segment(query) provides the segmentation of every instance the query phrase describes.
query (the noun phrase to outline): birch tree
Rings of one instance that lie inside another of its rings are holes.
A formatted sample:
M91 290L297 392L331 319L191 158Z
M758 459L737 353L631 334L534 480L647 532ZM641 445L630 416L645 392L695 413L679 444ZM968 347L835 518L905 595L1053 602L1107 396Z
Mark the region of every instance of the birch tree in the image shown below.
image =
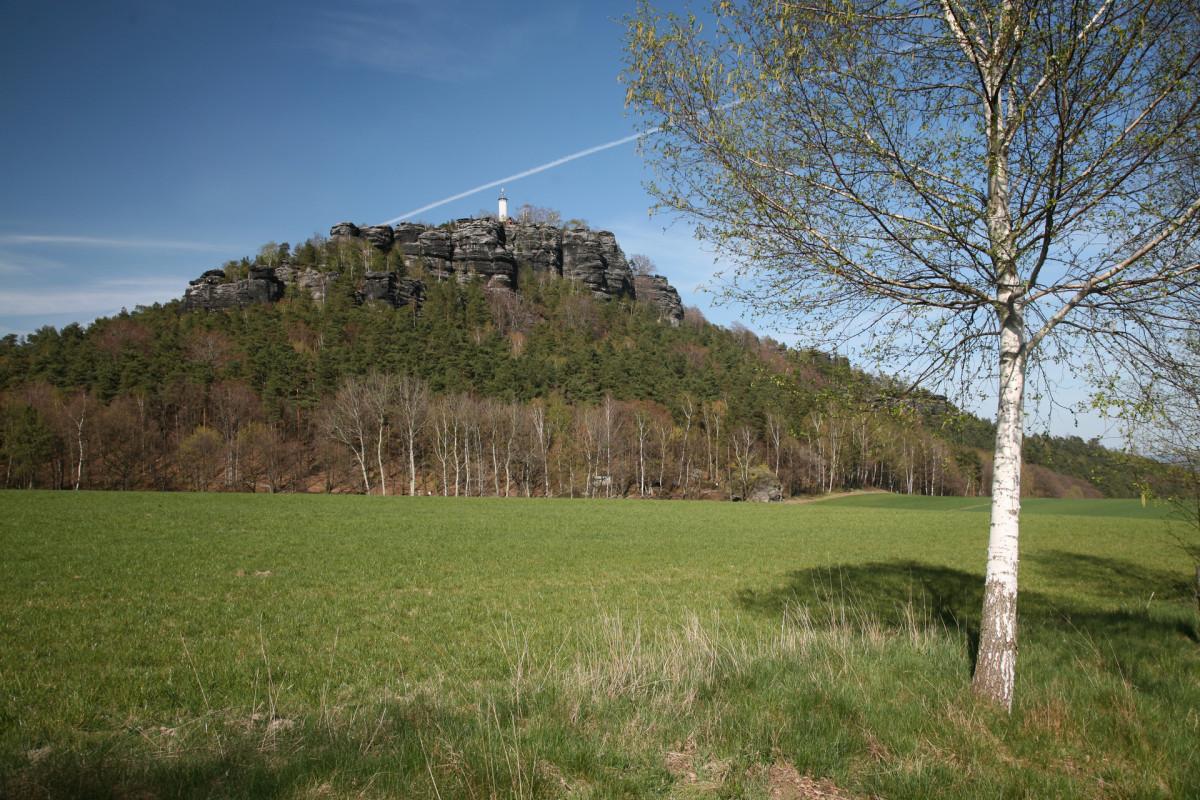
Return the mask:
M1133 338L1149 346L1191 314L1197 303L1199 193L1181 165L1195 162L1200 130L1198 81L1200 24L1196 0L1124 2L1109 0L891 0L780 2L776 0L721 0L702 16L661 15L643 3L627 27L627 100L644 122L643 150L656 170L651 189L663 207L685 215L736 266L727 283L730 297L791 320L818 345L840 336L893 371L918 380L992 381L997 403L991 518L979 649L973 683L976 693L1010 710L1015 686L1020 481L1026 376L1047 358L1106 368L1110 342Z
M417 478L416 461L416 453L419 435L423 429L429 406L429 392L427 384L421 379L409 376L402 376L394 381L393 401L403 433L409 473L409 496L415 495Z
M386 475L384 467L384 452L389 430L387 413L393 392L391 378L373 374L364 378L352 377L345 379L323 416L324 428L328 436L349 448L360 470L365 494L371 494L370 462L375 459L379 473L381 493L386 495Z

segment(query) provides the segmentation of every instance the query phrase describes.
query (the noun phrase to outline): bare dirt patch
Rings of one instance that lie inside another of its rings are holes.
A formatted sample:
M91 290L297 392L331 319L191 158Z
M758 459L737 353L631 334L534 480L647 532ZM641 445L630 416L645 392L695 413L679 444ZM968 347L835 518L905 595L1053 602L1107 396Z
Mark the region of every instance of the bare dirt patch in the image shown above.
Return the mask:
M801 775L793 765L785 762L778 762L769 768L767 779L770 800L856 800L855 796L845 792L828 779L815 779L808 775Z
M730 772L732 761L727 759L704 762L698 758L697 746L694 737L689 737L687 741L681 745L677 744L675 750L669 751L664 755L664 767L676 780L696 790L705 791L715 791L724 784Z
M807 504L855 496L878 494L887 494L887 492L882 490L855 490L844 492L833 492L822 495L810 495L788 498L783 501L784 504Z

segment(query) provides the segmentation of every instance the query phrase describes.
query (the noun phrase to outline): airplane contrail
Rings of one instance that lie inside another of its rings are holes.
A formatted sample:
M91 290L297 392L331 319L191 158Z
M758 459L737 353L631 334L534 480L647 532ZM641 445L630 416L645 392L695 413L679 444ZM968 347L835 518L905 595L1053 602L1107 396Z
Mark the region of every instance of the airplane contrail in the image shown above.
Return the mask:
M482 191L500 186L553 168L577 159L626 144L659 132L662 127L657 127L579 151L518 173L495 180L436 201L386 221L381 224L392 225L422 213Z
M386 221L381 224L392 225L422 213L482 191L500 186L550 169L580 158L623 145L661 132L665 126L659 126L579 151L512 175L492 181L431 203ZM741 105L746 99L734 99L718 105L715 110L722 111ZM709 112L701 112L702 117L707 117Z

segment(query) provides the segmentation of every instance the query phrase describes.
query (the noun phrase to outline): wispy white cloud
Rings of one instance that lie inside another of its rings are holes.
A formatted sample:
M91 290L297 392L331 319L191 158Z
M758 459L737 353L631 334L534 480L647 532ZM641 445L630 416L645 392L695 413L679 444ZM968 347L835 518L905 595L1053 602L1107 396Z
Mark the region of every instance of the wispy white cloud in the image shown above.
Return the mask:
M520 54L540 35L549 36L572 24L578 10L563 6L546 13L522 12L520 5L470 5L459 2L428 3L415 0L357 0L320 13L298 37L307 47L341 62L408 77L455 82L502 74L516 54Z
M65 268L65 264L59 260L48 258L42 255L26 252L16 252L8 250L0 250L0 278L16 278L38 274L57 273Z
M213 252L245 249L241 246L221 243L160 239L122 238L45 234L0 234L0 244L17 245L39 245L86 246L137 249L181 250Z
M64 286L48 285L15 289L0 289L0 314L10 318L53 315L71 315L81 321L103 315L115 313L121 309L167 301L181 296L187 282L181 278L154 277L138 278L131 277Z

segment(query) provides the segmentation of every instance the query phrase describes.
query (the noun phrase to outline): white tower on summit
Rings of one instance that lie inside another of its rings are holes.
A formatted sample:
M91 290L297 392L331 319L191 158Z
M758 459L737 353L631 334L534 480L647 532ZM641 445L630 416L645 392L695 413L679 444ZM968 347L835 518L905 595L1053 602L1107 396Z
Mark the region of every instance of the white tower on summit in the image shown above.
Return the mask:
M502 187L498 201L498 219L501 223L508 219L508 201L505 195L504 189Z

